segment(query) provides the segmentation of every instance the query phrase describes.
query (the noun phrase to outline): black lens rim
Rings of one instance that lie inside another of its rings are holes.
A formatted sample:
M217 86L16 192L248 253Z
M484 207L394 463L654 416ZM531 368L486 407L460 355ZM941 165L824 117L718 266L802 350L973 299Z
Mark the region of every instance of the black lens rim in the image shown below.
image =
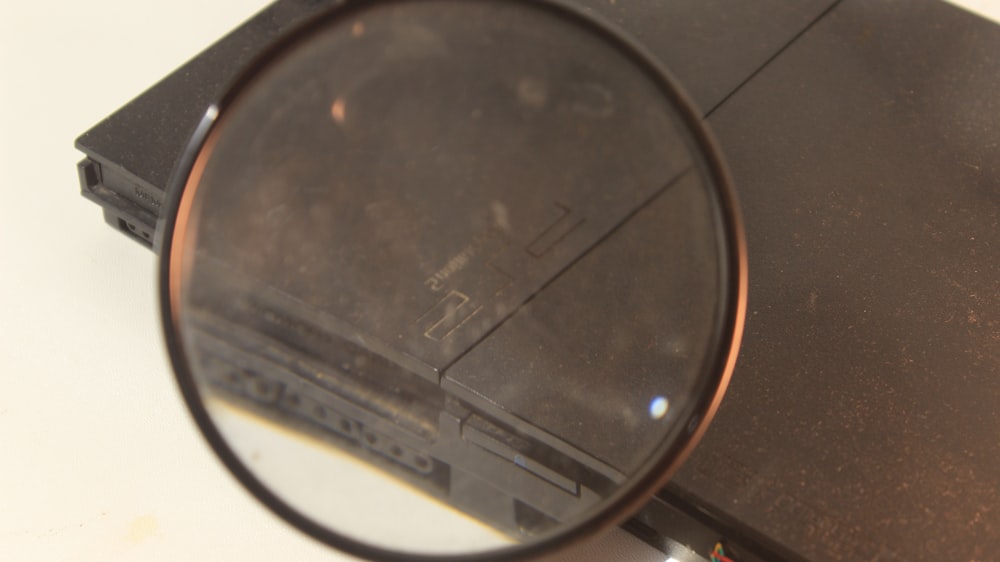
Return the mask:
M370 0L343 2L318 13L267 47L227 89L225 94L207 110L183 152L169 183L162 230L159 279L159 297L163 333L180 391L203 436L226 467L253 496L286 521L312 537L343 552L368 559L405 562L454 561L500 561L534 559L582 541L620 523L639 508L670 478L700 439L720 403L734 368L745 322L747 291L747 252L743 225L732 180L716 143L698 111L673 78L641 45L602 21L561 0L465 0L484 2L516 2L567 18L614 45L653 80L673 104L689 136L701 173L712 181L716 191L712 200L720 257L720 288L714 337L703 376L696 382L695 399L685 410L672 439L669 434L644 465L639 477L605 503L603 510L569 528L563 528L538 542L464 555L426 555L384 549L335 532L305 516L273 493L249 471L227 444L207 412L187 360L175 316L176 312L172 293L173 255L178 215L198 162L207 158L225 112L255 76L288 49L359 9L414 0Z

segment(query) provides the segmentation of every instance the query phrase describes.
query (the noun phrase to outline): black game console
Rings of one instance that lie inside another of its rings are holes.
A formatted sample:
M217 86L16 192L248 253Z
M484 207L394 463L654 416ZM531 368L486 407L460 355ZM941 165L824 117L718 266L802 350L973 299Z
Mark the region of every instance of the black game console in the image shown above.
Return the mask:
M1000 207L1000 27L940 1L807 0L602 2L579 0L575 2L618 25L663 62L693 98L717 136L735 179L744 212L749 247L750 291L744 343L731 387L712 427L673 480L625 528L656 546L667 536L706 554L720 538L733 560L831 560L990 559L1000 539ZM248 61L281 33L334 1L280 0L80 137L76 144L88 157L79 165L82 194L101 206L110 225L150 248L159 248L168 177L205 108ZM595 464L569 455L560 462L578 473ZM618 476L604 467L587 476L595 485ZM499 447L493 425L480 427L484 442ZM561 475L543 471L542 477L553 486L567 485Z

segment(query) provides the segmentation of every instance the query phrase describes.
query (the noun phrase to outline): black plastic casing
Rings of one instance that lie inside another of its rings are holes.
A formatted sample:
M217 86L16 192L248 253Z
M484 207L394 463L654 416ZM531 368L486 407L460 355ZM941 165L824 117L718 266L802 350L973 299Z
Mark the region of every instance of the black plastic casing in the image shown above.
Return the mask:
M750 308L742 355L727 397L710 431L675 478L626 528L655 545L669 536L707 554L717 539L726 538L727 551L736 560L989 559L1000 539L995 507L1000 504L1000 413L1000 261L997 257L1000 171L1000 27L938 1L690 2L580 2L624 28L662 60L700 105L723 147L740 191L750 244ZM110 224L153 248L167 177L208 103L244 63L269 40L327 3L290 0L276 3L76 141L88 158L80 164L83 194L102 205Z

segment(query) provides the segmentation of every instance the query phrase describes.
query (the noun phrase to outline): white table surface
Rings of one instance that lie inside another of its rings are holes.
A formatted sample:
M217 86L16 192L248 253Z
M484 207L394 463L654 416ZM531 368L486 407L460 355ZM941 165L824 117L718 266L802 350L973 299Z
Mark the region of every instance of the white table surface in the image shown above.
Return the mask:
M349 560L285 524L246 493L209 450L181 402L162 343L157 310L154 255L104 224L97 207L80 196L75 165L82 157L73 147L73 139L265 5L269 0L178 0L156 3L133 0L58 1L8 3L0 16L0 288L0 561L94 561L143 560L186 561ZM566 560L661 561L667 557L617 529ZM965 0L959 3L1000 21L1000 0Z

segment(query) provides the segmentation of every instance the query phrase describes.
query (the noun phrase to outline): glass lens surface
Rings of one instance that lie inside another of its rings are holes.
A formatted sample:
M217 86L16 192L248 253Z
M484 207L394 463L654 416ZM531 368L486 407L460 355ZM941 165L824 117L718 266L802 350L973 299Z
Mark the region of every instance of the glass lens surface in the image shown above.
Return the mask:
M560 8L527 2L430 0L374 3L345 8L283 43L257 65L222 104L183 189L169 246L169 328L176 334L178 371L235 463L278 501L324 530L375 548L432 556L477 553L548 539L596 517L679 453L719 394L733 333L733 245L715 162L665 79L615 36Z

